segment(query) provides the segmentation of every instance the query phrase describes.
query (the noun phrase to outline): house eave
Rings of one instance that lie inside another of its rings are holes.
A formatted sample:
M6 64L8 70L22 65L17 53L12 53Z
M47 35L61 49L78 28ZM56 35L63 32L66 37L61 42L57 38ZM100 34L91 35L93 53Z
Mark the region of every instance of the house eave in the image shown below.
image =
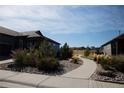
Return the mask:
M116 40L120 38L124 35L124 33L122 33L122 34L118 36L107 42L100 46L103 47L107 45Z

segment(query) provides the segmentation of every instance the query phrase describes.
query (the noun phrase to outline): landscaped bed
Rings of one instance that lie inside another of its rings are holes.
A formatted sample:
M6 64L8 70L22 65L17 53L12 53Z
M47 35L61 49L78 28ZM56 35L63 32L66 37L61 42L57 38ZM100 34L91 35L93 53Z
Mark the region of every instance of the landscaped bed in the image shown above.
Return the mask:
M97 68L96 72L92 75L90 79L95 80L108 82L119 83L123 83L124 85L124 73L118 71L104 70L99 63L97 66Z
M123 83L124 85L124 56L122 55L118 55L120 56L114 56L110 57L102 56L97 58L97 60L95 57L96 64L97 62L97 67L96 71L91 77L91 79L101 81L103 81L117 83Z
M30 67L30 66L23 68L24 69L18 72L21 72L32 73L36 74L40 74L55 75L61 75L69 72L70 71L71 71L77 68L83 64L84 63L80 60L79 59L78 63L74 63L69 60L61 60L63 61L59 61L60 65L60 69L56 70L58 71L51 72L47 72L40 70L39 70L35 67ZM0 64L0 69L3 70L18 71L14 66L14 63L7 63L5 64Z
M22 72L33 73L40 74L57 75L61 75L77 68L81 65L82 65L82 60L81 60L77 57L72 56L72 51L67 44L66 42L63 47L61 47L60 51L57 53L56 54L54 49L48 42L44 41L45 42L41 42L43 43L38 46L40 47L29 49L18 49L14 51L13 50L11 55L13 60L13 63L9 63L0 65L0 69L7 70Z

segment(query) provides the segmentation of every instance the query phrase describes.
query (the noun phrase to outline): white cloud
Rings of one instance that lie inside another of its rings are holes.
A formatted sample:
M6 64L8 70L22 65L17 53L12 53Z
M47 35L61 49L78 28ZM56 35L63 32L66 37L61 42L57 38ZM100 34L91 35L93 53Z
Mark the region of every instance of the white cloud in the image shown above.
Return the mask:
M52 34L62 34L77 33L81 33L101 31L105 31L117 29L124 29L124 25L123 22L124 20L122 15L124 15L123 9L118 9L117 7L101 6L0 6L0 24L1 26L5 26L16 30L19 31L23 31L38 30L45 31Z

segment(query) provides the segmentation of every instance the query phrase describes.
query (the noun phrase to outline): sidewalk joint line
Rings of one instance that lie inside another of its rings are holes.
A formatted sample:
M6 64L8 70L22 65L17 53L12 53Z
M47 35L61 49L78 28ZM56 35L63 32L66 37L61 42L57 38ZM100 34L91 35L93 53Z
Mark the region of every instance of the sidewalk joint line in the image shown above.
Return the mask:
M45 79L40 81L36 86L36 88L39 88L40 83L41 84L50 78L52 78L50 76Z
M90 79L88 78L80 78L70 77L62 76L58 76L64 78L76 79L88 80Z

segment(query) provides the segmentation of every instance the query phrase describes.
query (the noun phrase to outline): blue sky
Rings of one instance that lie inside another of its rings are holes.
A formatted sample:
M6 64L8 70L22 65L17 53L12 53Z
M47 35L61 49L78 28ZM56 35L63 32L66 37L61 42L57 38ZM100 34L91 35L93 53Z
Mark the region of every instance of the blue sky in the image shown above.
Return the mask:
M72 47L89 46L99 46L116 36L118 35L118 30L121 30L121 32L124 32L124 6L83 6L85 5L79 6L71 6L73 5L65 6L30 6L32 5L24 6L2 6L1 4L0 9L0 25L20 32L23 31L27 31L40 30L43 34L44 35L61 43L62 44L66 42Z

